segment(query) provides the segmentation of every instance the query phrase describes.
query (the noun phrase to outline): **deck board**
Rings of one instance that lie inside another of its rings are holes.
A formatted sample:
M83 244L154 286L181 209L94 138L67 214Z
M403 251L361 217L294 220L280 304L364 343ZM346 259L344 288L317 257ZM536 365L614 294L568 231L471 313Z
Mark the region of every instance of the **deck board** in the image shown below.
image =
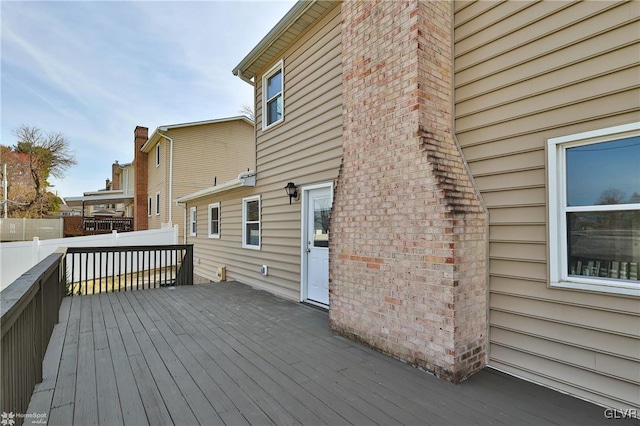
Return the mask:
M475 424L601 424L605 422L602 407L487 369L458 385L454 385L329 332L327 312L289 301L239 283L225 283L154 289L65 298L43 365L43 382L36 387L28 411L46 414L47 424L153 425L186 424L266 425ZM635 424L630 420L617 419L615 425Z
M91 298L87 298L82 301L80 324L80 330L78 342L77 371L76 387L74 405L74 423L85 425L98 425L97 387L95 357L94 337L92 323Z

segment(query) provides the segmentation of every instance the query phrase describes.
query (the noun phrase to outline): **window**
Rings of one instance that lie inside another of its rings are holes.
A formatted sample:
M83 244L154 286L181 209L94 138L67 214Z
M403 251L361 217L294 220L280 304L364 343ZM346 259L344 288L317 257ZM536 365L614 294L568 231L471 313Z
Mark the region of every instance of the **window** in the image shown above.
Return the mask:
M253 197L243 198L243 223L242 236L243 240L242 247L245 248L260 249L260 197L258 196Z
M212 203L214 204L209 204L208 209L208 234L209 238L220 238L220 203Z
M263 115L262 119L263 125L263 130L282 121L284 117L283 100L283 62L281 61L263 75L262 87L263 85Z
M190 208L190 236L196 236L197 234L197 206L196 208L195 206Z
M155 155L155 164L157 168L160 164L160 142L158 142L157 146L156 144Z
M640 122L585 133L550 139L548 143L549 183L550 277L552 286L581 289L640 296Z
M156 215L159 215L160 213L160 192L157 192L156 195L156 207L155 211Z
M152 214L152 197L149 197L148 200L148 216L150 217Z

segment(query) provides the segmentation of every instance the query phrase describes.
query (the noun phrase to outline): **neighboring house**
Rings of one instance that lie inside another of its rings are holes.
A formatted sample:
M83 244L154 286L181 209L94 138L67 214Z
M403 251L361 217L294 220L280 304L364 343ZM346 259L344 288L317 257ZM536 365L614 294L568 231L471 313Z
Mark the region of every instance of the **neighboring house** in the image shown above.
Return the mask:
M640 5L636 2L435 2L411 0L404 2L348 2L300 1L233 71L256 88L256 176L242 176L177 198L186 205L190 231L186 240L195 245L195 273L205 280L219 280L218 268L224 266L228 277L295 299L327 307L332 329L457 383L486 365L610 407L639 408L640 396L640 206L636 194L640 194ZM290 201L283 188L291 181L299 196Z
M111 188L114 192L119 190L128 195L134 194L135 186L135 171L133 166L133 162L121 164L116 160L112 165L112 173ZM133 203L127 203L123 205L123 204L116 205L116 211L121 212L124 217L133 217Z
M146 174L146 191L141 190L137 197L145 197L148 229L156 229L174 224L178 224L180 241L184 235L184 207L178 205L172 201L184 195L236 177L241 171L255 170L254 123L243 116L233 117L197 122L159 126L140 148L140 154L146 156L146 165L138 169L136 179ZM143 205L138 198L135 205Z
M84 217L97 216L108 216L129 217L133 217L133 208L134 194L132 188L133 186L128 183L129 175L133 180L133 167L131 163L121 165L116 161L112 166L112 180L107 179L105 188L100 190L84 192L83 196L73 197L65 197L64 201L67 206L73 210L79 209Z

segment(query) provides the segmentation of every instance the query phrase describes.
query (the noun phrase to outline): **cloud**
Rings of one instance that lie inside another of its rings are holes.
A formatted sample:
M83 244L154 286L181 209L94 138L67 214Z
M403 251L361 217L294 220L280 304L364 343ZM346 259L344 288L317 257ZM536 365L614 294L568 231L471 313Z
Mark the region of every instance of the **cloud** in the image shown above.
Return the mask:
M1 2L2 52L2 144L13 145L11 130L23 123L61 132L69 137L72 147L78 154L79 164L67 172L67 178L54 184L63 195L69 196L103 187L113 161L129 162L133 157L133 131L136 125L148 126L152 132L157 126L237 115L242 105L252 103L253 88L230 73L233 68L285 14L295 1L282 2L203 1L189 2Z

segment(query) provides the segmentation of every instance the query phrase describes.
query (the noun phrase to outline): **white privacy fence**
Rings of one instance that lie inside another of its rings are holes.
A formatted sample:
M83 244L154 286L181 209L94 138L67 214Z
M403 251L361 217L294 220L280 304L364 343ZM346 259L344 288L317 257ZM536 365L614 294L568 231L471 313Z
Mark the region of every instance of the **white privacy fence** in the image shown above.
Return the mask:
M52 219L11 218L0 219L0 241L29 241L35 238L39 238L40 240L62 238L64 225L62 218Z
M159 245L170 245L177 244L178 234L176 227L151 230L119 233L115 231L110 234L43 240L36 238L27 242L20 242L0 243L0 289L5 288L21 275L53 252L59 247L105 247Z

